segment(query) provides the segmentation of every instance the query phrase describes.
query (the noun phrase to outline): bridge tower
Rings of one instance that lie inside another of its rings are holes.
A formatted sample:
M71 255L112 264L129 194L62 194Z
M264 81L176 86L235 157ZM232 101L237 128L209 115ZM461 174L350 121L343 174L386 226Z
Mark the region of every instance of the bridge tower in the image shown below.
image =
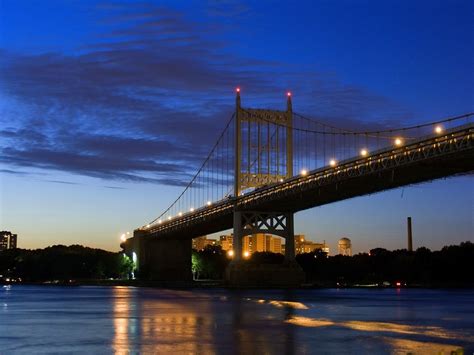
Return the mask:
M235 171L234 192L235 196L239 196L248 189L279 182L293 176L293 142L292 127L293 121L291 93L287 92L287 110L283 111L263 109L242 108L239 87L236 91L235 136Z
M236 89L236 98L235 127L235 169L234 192L235 196L239 196L250 190L281 182L293 176L293 121L291 93L287 92L287 107L286 111L246 108L241 107L240 89ZM233 222L234 236L233 241L234 259L227 272L227 278L231 284L242 285L251 280L256 283L264 280L268 286L268 278L273 278L277 284L299 284L302 280L302 272L295 262L294 235L294 218L292 212L264 211L250 211L241 209L237 202L234 207ZM248 270L248 266L243 267L241 263L242 255L242 237L259 233L267 233L279 236L285 239L285 266L274 266L275 270L269 270L263 275L259 275L260 270Z

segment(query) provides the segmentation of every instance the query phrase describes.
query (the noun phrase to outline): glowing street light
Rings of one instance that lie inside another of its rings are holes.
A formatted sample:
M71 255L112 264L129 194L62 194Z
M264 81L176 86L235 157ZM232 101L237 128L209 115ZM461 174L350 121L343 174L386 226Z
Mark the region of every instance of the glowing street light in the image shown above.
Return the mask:
M244 258L248 258L250 255L251 254L247 251L243 251L245 252L243 254Z
M305 169L303 169L302 168L301 173L302 176L306 176L308 173L309 172Z
M435 133L440 134L443 132L443 127L439 125L438 124L435 128Z
M234 251L233 250L229 250L227 253L227 254L229 257L233 257L234 253Z
M337 163L335 159L331 159L329 163L329 165L332 167L334 167L338 164Z
M212 202L211 201L207 201L207 206L211 206L212 204Z
M362 149L360 152L361 156L365 156L364 157L368 155L368 153L367 149Z
M395 145L397 146L401 146L403 144L403 140L400 138L396 138L394 141Z

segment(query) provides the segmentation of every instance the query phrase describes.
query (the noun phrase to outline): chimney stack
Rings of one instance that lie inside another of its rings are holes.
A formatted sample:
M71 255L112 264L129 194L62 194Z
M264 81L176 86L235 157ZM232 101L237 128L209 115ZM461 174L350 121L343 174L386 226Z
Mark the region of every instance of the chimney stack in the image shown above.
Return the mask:
M408 247L408 251L411 252L413 251L412 231L412 221L411 217L407 217L407 229Z

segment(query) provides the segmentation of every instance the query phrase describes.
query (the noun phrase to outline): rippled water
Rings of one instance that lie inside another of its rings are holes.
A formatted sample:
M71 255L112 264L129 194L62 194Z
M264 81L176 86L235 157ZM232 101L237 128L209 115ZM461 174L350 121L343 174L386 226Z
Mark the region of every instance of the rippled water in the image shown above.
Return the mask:
M296 291L270 290L231 291L222 289L188 290L176 290L124 287L104 287L0 286L0 353L24 352L137 353L234 353L257 354L326 353L448 353L462 348L467 355L474 351L474 291L455 291L396 289L372 290L358 289L300 290Z

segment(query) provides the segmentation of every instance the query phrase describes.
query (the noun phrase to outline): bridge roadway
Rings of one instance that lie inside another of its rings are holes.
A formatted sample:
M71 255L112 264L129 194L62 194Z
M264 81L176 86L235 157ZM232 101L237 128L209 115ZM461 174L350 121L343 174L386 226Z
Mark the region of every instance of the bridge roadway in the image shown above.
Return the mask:
M162 223L135 230L134 236L156 237L170 239L189 239L233 228L233 210L241 211L280 212L296 212L342 200L403 186L474 171L474 124L468 124L445 131L441 134L426 136L400 147L391 147L373 152L368 156L355 158L339 162L336 167L326 167L311 171L305 176L296 176L277 184L260 188L242 196L222 200Z

